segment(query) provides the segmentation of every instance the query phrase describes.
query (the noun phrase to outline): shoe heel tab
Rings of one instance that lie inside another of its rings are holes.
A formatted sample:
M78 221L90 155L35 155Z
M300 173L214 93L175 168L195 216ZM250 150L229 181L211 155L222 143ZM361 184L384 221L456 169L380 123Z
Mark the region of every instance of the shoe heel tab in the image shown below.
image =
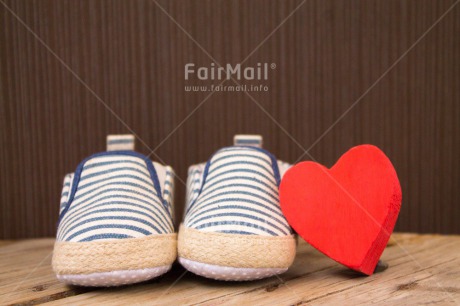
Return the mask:
M108 135L107 138L107 151L134 151L135 149L135 139L134 135L130 134L120 134L118 135Z
M239 134L234 136L234 146L250 146L260 148L264 147L263 146L263 137L260 135Z

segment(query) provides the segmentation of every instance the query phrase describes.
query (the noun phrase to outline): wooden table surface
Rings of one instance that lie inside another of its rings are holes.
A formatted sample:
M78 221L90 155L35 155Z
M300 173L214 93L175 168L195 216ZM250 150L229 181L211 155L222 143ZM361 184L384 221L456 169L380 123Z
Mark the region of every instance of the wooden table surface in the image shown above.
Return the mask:
M369 277L359 275L334 262L314 249L303 241L299 243L296 260L288 272L280 276L258 281L246 282L225 282L206 279L185 271L179 264L174 265L171 271L158 279L135 285L113 288L90 288L65 286L57 281L50 267L54 239L42 239L15 241L0 241L0 304L38 304L42 303L59 304L137 304L160 305L195 304L213 305L228 304L292 305L309 304L332 304L351 305L375 303L408 305L437 303L443 305L455 305L460 302L460 236L423 235L411 234L394 234L381 258L390 265L388 269Z

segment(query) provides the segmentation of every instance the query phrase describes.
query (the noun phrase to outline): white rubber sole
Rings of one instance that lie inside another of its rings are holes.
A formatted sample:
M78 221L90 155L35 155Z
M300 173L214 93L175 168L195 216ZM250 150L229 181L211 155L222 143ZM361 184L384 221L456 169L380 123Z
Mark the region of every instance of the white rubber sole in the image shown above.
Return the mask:
M67 284L72 285L98 287L121 286L141 282L155 278L167 272L171 269L171 265L135 270L128 270L105 272L86 274L62 275L57 275L57 278L61 281Z
M179 261L184 268L193 273L204 277L213 279L217 280L232 281L243 281L256 280L265 278L284 273L289 269L287 268L239 268L215 265L203 263L180 257L179 256Z

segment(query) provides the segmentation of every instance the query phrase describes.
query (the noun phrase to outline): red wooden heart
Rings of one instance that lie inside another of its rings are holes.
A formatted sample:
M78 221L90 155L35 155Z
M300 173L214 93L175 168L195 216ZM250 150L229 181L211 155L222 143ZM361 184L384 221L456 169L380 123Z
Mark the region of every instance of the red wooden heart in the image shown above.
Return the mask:
M285 173L280 185L280 201L282 210L289 223L299 235L317 249L338 262L352 269L371 275L391 235L399 213L402 197L400 184L395 170L390 161L380 149L371 145L361 145L351 149L343 155L331 169L314 162L303 162L294 166Z

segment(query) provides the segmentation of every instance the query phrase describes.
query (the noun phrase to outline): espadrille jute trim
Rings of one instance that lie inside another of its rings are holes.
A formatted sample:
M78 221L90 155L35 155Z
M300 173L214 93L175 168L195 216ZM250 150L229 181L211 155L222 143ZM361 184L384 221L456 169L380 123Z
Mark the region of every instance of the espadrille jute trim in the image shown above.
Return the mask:
M179 231L178 246L178 253L180 257L204 263L222 266L242 268L288 268L292 263L294 259L296 251L296 242L293 235L283 236L268 236L250 235L230 234L211 232L205 232L185 227L182 224Z
M150 268L172 264L175 260L177 256L177 234L165 234L161 235L152 235L147 237L101 241L81 242L55 242L52 265L56 274L84 274L115 271Z

